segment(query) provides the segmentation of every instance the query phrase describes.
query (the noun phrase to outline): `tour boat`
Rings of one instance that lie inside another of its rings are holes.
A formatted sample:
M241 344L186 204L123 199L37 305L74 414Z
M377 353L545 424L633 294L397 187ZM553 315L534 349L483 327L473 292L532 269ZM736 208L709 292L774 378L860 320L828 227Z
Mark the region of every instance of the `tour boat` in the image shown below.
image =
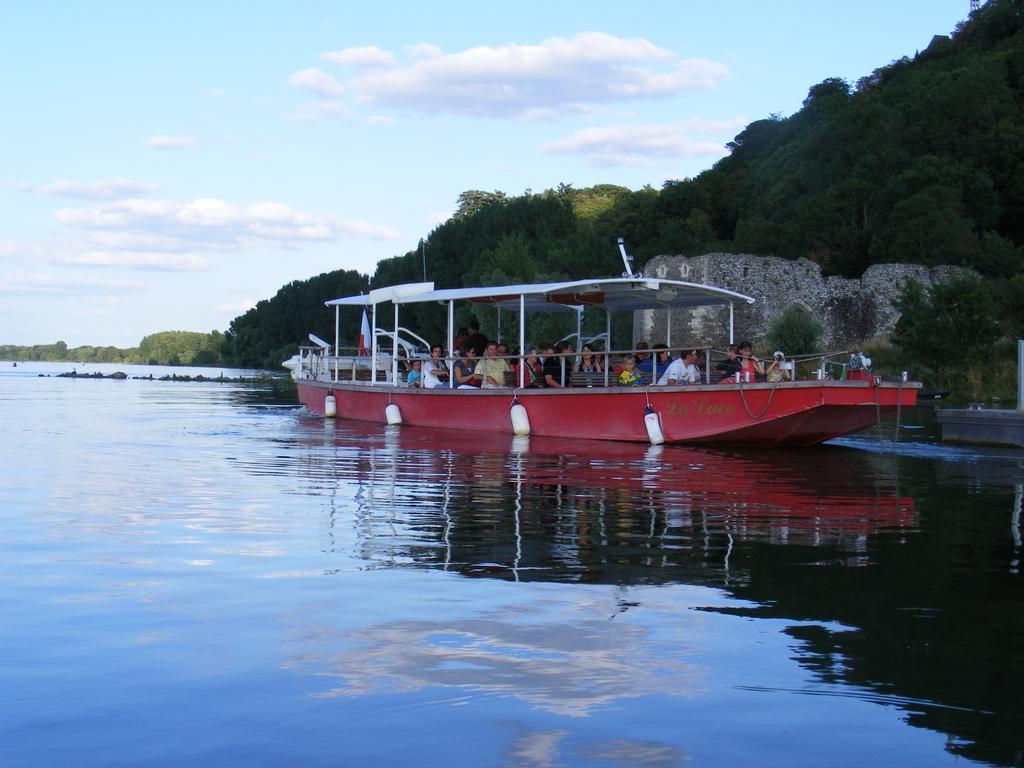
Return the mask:
M401 354L416 356L428 343L400 325L400 308L413 303L447 307L447 349L453 347L455 304L463 302L517 313L518 337L507 346L527 350L528 317L532 312L576 312L578 330L584 306L604 308L608 321L601 354L614 363L619 354L610 350L613 311L666 310L666 344L671 348L673 311L726 306L729 310L728 340L733 341L735 304L754 302L749 296L709 285L629 274L624 276L535 284L439 289L430 282L383 287L364 294L326 301L335 308L335 340L333 345L311 334L316 347L303 347L297 357L285 362L296 382L299 399L312 414L381 423L567 438L659 443L727 444L749 446L809 446L877 424L881 419L915 403L920 384L903 380L889 381L871 374L860 355L852 355L852 365L840 364L838 376L831 375L833 356L822 355L810 378L778 382L731 379L717 383L706 370L703 384L618 386L615 373L590 374L583 381L566 373L561 388L530 388L515 379L495 388L416 388L403 385L399 364ZM363 329L360 354L342 355L338 340L340 309L345 305L369 310L373 324ZM385 303L393 304L394 331L377 328L378 314ZM567 371L573 358L561 356ZM456 358L446 358L449 369Z

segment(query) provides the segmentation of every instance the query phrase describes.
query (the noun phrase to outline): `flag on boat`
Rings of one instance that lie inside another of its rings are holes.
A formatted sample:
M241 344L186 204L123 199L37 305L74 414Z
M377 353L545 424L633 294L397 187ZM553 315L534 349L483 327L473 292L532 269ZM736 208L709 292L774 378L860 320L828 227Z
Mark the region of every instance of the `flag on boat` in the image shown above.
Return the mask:
M365 309L362 313L361 327L358 345L360 356L370 355L371 335L367 315Z

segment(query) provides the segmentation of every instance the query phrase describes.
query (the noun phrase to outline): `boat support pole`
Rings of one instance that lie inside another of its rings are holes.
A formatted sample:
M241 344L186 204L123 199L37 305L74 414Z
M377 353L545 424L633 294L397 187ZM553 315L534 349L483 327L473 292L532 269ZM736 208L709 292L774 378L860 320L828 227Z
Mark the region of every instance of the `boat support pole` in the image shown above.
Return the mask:
M377 371L377 344L376 340L377 324L377 303L372 303L372 324L370 344L371 344L371 383L376 383Z
M399 347L398 340L399 316L399 306L396 302L394 305L394 326L391 383L393 387L398 385L398 351Z
M729 306L729 344L734 344L734 303L730 301Z
M519 348L520 352L519 367L519 388L525 387L525 358L526 354L525 343L525 294L520 294L519 325Z
M448 303L447 330L447 343L448 353L453 359L458 355L458 351L453 349L454 343L454 313L453 300L449 299ZM454 369L453 371L454 362L452 361L447 363L449 388L453 389L455 385L454 382Z
M1024 413L1024 340L1017 340L1018 362L1018 387L1017 410Z
M669 306L667 309L666 307L667 317L666 344L670 349L672 345L672 310Z
M335 304L335 350L334 381L338 382L338 358L340 349L339 344L340 314L340 306Z
M606 343L605 352L608 353L613 349L611 336L612 328L612 317L610 308L606 308ZM609 384L609 371L611 367L611 359L610 355L606 354L604 364L604 384L607 388Z

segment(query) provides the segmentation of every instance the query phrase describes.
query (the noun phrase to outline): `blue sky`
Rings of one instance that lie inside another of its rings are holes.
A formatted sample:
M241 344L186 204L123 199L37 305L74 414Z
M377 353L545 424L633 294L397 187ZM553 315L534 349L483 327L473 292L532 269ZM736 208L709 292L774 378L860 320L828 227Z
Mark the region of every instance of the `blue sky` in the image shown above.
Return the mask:
M459 193L468 189L499 190L514 195L567 183L579 187L608 182L636 189L698 174L724 154L724 146L751 120L797 111L810 86L830 76L855 81L880 66L926 47L934 34L948 34L969 12L969 0L827 2L522 2L507 3L181 2L170 4L127 2L33 2L8 5L0 32L0 343L135 346L144 335L163 330L223 330L236 315L288 282L339 268L372 272L378 260L409 251L453 210Z

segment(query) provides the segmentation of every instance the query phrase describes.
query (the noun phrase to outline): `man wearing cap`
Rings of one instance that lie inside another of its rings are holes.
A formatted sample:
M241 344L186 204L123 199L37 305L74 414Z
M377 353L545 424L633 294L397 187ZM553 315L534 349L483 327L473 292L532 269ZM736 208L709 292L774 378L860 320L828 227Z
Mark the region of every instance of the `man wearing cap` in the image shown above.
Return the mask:
M683 357L675 360L668 366L657 382L658 385L695 384L701 381L701 373L697 365L698 355L697 350L688 350Z

